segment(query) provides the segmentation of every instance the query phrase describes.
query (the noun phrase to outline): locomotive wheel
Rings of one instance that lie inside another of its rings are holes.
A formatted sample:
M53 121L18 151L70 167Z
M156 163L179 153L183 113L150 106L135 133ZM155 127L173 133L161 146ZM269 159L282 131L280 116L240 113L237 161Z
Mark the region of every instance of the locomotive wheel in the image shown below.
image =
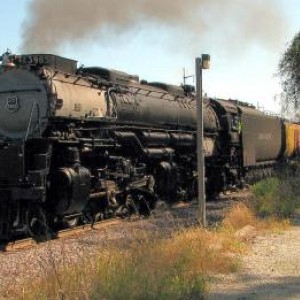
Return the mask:
M95 223L105 219L105 214L102 212L98 212L94 210L90 207L87 207L81 217L81 220L83 224L91 224L93 225Z
M73 228L77 226L79 222L79 217L77 216L72 218L67 219L64 221L67 227L69 228Z
M94 222L94 214L92 210L89 207L85 209L81 217L83 225L84 224L93 224Z
M145 195L141 194L139 196L138 194L138 199L140 210L139 209L140 214L142 214L148 216L152 213L151 212L150 206L147 200L147 197Z
M141 194L130 194L126 197L126 201L125 205L129 213L130 214L132 214L139 215L137 214L148 215L146 216L150 215L151 211L150 207L145 195Z
M51 238L51 233L50 235L49 229L47 225L47 220L44 211L39 207L37 208L29 208L26 214L26 218L27 228L29 234L34 240L39 241L43 241L47 240Z

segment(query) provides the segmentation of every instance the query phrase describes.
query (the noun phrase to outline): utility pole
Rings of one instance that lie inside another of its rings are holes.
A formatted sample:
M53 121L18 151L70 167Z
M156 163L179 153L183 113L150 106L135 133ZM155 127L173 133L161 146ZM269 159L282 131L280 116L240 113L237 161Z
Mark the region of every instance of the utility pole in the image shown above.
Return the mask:
M186 79L190 78L194 78L193 79L194 82L195 75L188 75L187 77L186 72L184 67L183 69L183 84L185 87L186 83Z
M196 83L196 101L197 111L196 115L197 121L197 162L198 184L198 220L201 225L205 227L206 225L206 204L205 181L205 161L203 147L204 128L203 123L203 102L202 79L202 69L209 69L210 65L210 56L207 54L202 54L201 58L199 57L195 59Z

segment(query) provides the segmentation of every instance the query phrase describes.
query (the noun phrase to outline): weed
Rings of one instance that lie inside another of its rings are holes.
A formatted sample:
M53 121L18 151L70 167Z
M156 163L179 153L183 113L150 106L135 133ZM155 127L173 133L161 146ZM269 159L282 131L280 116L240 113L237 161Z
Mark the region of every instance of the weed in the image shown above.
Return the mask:
M284 174L282 174L278 177L270 178L263 180L259 182L253 186L253 191L254 195L253 199L254 209L257 214L261 217L269 217L271 216L279 218L285 218L290 217L294 213L296 208L300 206L300 192L299 177L292 176Z

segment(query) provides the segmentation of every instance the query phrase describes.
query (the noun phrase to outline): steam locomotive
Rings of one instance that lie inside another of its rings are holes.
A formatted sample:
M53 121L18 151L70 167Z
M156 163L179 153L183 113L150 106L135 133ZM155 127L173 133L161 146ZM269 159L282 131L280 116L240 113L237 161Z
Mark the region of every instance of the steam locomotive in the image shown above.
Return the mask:
M138 77L123 72L96 67L77 67L76 61L50 54L13 55L7 53L2 56L0 71L0 239L8 239L12 236L25 233L37 238L44 235L46 231L60 224L74 226L79 222L92 222L117 215L124 216L134 213L147 213L153 208L158 198L168 202L193 199L197 193L196 150L196 114L194 90L193 86L177 86L154 82L139 81ZM295 156L299 149L298 140L299 126L286 123L278 117L267 116L250 105L241 102L228 100L204 99L204 145L207 195L214 195L231 186L240 186L261 177L270 175L278 160Z

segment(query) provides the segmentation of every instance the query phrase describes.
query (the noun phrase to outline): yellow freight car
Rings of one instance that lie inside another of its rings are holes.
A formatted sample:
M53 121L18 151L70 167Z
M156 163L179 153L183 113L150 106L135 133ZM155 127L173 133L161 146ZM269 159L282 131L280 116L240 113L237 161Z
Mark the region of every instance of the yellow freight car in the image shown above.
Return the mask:
M289 123L285 123L286 143L286 145L285 156L289 158L293 157L299 154L300 152L300 125L296 124Z

